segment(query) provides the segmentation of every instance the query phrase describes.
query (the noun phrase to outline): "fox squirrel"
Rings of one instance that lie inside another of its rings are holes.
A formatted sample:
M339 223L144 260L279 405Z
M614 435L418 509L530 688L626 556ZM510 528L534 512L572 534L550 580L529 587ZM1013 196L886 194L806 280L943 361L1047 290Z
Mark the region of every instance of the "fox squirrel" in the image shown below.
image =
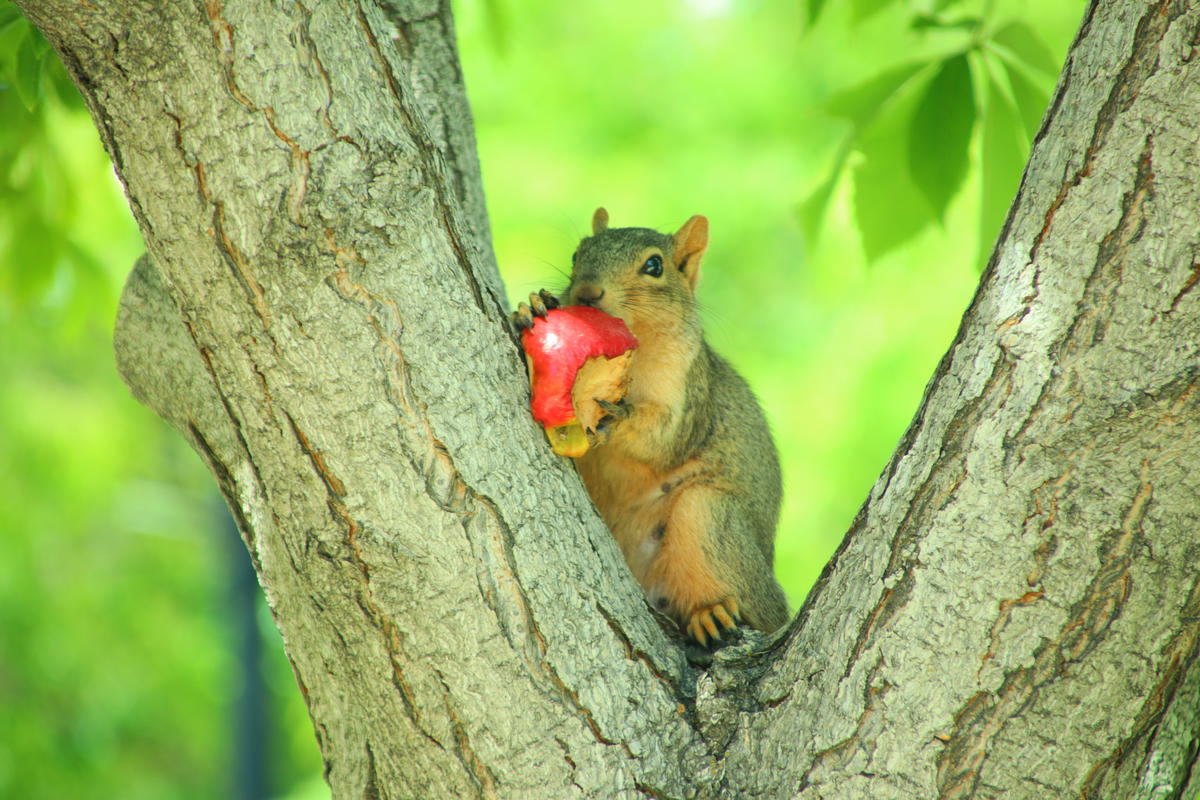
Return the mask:
M562 295L567 305L591 305L623 320L639 341L630 366L628 395L619 403L603 403L605 414L597 428L598 444L575 462L594 504L615 537L632 572L654 606L673 618L702 646L739 622L769 633L787 621L786 599L772 572L773 543L781 496L780 470L774 445L761 409L744 380L704 342L694 293L708 240L708 219L694 215L672 236L644 228L608 228L608 212L599 207L592 218L593 235L583 239L574 255L570 284ZM559 305L557 297L543 290L513 315L518 327L532 324L532 317Z

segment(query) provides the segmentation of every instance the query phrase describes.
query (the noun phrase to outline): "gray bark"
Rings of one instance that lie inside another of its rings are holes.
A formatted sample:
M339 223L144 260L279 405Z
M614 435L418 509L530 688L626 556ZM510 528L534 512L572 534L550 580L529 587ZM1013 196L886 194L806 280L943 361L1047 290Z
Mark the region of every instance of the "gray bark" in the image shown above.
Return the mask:
M650 614L569 464L553 458L527 413L524 368L503 321L503 292L493 264L448 7L431 4L83 4L22 2L74 74L126 188L149 251L129 278L116 331L119 368L137 396L183 432L209 464L240 524L309 708L335 797L1158 797L1194 795L1200 719L1200 512L1198 255L1200 75L1194 65L1200 13L1191 3L1112 0L1088 10L989 268L911 427L797 619L777 637L727 648L700 669Z

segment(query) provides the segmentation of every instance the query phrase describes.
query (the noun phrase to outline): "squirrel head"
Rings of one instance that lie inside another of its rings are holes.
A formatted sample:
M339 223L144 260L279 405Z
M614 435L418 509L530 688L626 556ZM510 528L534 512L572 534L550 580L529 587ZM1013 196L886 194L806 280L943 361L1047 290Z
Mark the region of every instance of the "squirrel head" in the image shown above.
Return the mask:
M639 337L657 330L666 331L698 325L695 295L701 261L708 244L708 222L704 216L694 215L673 236L645 228L609 228L607 210L599 207L592 217L592 236L583 239L572 258L571 282L565 293L566 304L593 306L622 319Z

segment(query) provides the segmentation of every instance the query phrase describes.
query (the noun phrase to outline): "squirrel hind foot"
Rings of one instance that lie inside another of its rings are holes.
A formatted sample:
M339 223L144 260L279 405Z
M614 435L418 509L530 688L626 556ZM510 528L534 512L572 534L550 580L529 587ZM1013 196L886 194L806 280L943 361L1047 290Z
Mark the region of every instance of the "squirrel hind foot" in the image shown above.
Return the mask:
M733 630L737 628L739 617L739 608L736 598L727 597L718 602L698 608L689 615L685 628L688 635L703 647L721 640L721 630Z

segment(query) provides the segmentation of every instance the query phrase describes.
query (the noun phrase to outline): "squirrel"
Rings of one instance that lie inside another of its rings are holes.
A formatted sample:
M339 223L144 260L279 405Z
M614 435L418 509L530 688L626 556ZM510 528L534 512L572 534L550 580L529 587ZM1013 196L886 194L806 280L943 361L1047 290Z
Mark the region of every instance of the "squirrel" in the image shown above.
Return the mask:
M596 427L596 445L575 462L596 508L618 542L629 567L653 607L671 616L693 640L705 646L741 622L768 633L785 624L788 614L785 596L772 572L774 537L782 495L779 461L764 414L743 378L704 341L695 295L701 260L709 244L707 218L693 215L673 236L645 228L609 228L607 210L599 207L592 218L592 236L583 238L573 256L570 281L562 296L567 305L590 305L623 320L639 341L631 360L627 395L618 403L600 402L605 414ZM560 305L559 298L542 289L512 315L517 327L532 326L532 318Z

